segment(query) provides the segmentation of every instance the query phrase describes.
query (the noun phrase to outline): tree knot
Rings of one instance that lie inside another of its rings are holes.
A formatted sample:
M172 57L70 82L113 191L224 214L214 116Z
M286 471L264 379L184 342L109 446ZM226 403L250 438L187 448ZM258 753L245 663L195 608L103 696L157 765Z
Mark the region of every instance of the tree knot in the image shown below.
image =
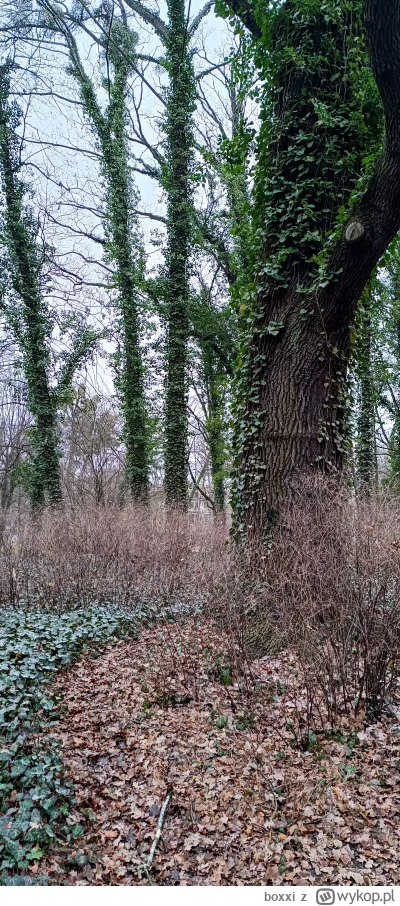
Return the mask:
M345 238L347 242L355 242L359 241L364 238L365 234L365 227L361 222L357 221L353 221L348 224L345 233Z

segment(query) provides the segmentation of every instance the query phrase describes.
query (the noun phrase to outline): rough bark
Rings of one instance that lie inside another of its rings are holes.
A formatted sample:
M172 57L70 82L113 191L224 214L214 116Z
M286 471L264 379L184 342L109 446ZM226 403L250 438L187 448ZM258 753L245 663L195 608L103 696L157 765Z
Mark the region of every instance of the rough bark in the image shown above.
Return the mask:
M285 290L270 285L260 293L260 328L254 332L248 366L253 376L258 373L257 391L250 389L244 418L258 415L251 435L242 449L239 480L244 503L240 518L248 533L261 534L273 520L283 501L292 494L301 473L316 466L329 470L341 470L343 462L343 390L350 350L350 331L358 302L373 270L400 227L400 5L397 0L364 0L364 26L372 70L383 102L386 128L382 154L363 197L352 212L335 245L328 261L329 280L317 282L313 293L307 296L307 316L304 316L304 292L299 292L300 285L308 282L308 291L312 283L306 262L297 259ZM332 198L329 206L333 222L337 212L336 198ZM299 85L292 79L286 95L297 91ZM269 328L271 323L279 326L272 333ZM268 261L269 250L267 246L263 254Z

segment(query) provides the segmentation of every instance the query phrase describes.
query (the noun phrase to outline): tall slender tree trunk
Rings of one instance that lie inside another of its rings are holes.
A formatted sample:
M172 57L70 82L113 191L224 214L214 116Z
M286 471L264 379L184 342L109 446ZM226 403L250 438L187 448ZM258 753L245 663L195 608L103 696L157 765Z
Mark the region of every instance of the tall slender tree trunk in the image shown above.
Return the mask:
M60 454L58 444L58 434L57 417L53 394L50 389L47 375L44 368L39 368L33 380L28 380L28 404L35 420L33 447L34 451L33 468L33 477L31 487L31 499L34 507L42 506L46 503L59 503L62 497L60 467Z
M223 395L216 379L211 380L209 390L209 418L206 426L209 442L211 473L214 497L214 509L216 516L225 513L226 497L224 472L225 462L225 451L223 417L224 412L223 401Z
M11 301L3 309L7 321L22 354L24 371L28 392L28 406L34 421L32 438L33 454L30 493L33 506L37 507L49 503L55 503L61 499L60 461L55 395L50 385L50 355L48 345L51 333L51 326L47 310L41 294L41 269L33 219L23 208L24 187L18 177L20 167L18 145L15 132L18 121L18 113L12 111L8 104L9 84L9 73L7 67L3 67L1 74L0 97L0 173L5 202L5 221L6 243L10 260L11 282L18 301Z
M106 246L110 259L115 263L115 284L122 337L122 371L119 382L124 420L124 436L126 447L126 478L133 499L138 502L146 502L148 498L149 469L146 404L144 385L144 372L140 342L139 307L138 303L141 262L141 249L138 237L138 228L132 208L133 190L129 164L126 130L126 104L127 82L133 60L132 37L120 21L111 19L109 55L115 77L108 80L109 102L106 112L102 113L93 84L83 68L74 36L62 19L58 21L67 43L71 61L71 71L80 87L84 108L100 145L102 166L107 188L107 210L105 220Z
M221 372L221 367L216 358L215 352L206 341L201 344L204 383L207 399L208 417L205 424L206 436L209 450L211 475L214 499L214 513L219 516L225 512L226 499L225 482L225 432L224 428L225 402L225 387L226 381L225 377Z
M167 42L167 62L170 78L166 124L166 185L168 202L167 221L167 262L166 269L167 291L166 390L165 415L165 490L167 503L185 508L187 503L188 446L187 373L188 342L190 330L188 309L189 297L189 276L188 272L192 233L191 170L193 155L192 122L194 91L194 76L190 51L184 0L168 0L169 30Z
M112 243L113 255L116 265L116 283L119 296L119 306L123 338L123 368L120 382L124 420L124 435L126 447L126 472L127 480L133 499L139 502L145 502L148 497L148 475L149 471L145 396L143 366L140 345L137 281L131 247L131 239L129 225L129 187L123 173L117 173L114 186L110 179L110 196L113 213L112 217L113 239Z
M389 454L389 460L391 475L391 481L397 489L400 487L400 409L397 403L394 409L393 418L393 425L390 437ZM399 292L400 288L399 273L395 273L392 277L392 285L395 296L394 303L391 314L394 323L395 333L395 346L394 351L398 374L400 375L400 327Z
M357 423L357 474L359 489L362 493L370 493L372 489L377 483L376 419L375 414L376 395L372 355L373 351L372 304L372 289L369 285L363 295L359 315L357 353L357 369L359 381L359 409Z

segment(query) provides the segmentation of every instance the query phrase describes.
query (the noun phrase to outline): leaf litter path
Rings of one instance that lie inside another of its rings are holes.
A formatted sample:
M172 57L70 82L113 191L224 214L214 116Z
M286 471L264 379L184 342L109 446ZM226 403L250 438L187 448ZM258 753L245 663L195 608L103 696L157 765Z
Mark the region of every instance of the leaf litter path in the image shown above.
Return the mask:
M293 748L293 731L287 721L301 706L301 688L294 705L293 690L298 682L294 661L265 658L254 666L259 689L255 695L237 684L224 685L230 675L216 629L198 617L181 623L145 630L138 641L123 641L107 646L96 661L87 656L80 664L60 675L56 684L66 710L56 732L62 743L62 755L76 787L77 803L68 821L82 823L82 834L73 846L52 850L45 863L31 870L48 873L53 880L71 885L133 885L150 883L136 869L148 858L162 805L169 790L173 791L163 830L163 842L157 850L151 873L153 884L166 885L400 884L400 731L390 718L353 734L345 725L336 741L321 735L313 752Z

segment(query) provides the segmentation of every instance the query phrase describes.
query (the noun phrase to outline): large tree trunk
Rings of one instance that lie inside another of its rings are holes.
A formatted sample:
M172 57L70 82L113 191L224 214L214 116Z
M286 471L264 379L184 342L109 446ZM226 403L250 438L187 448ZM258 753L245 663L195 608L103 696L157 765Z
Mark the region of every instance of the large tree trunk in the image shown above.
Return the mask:
M357 92L348 68L355 34L346 3L336 2L337 17L327 20L301 5L301 15L293 16L297 0L289 0L280 8L270 54L276 93L275 111L266 122L265 142L260 144L258 173L259 209L265 215L259 231L265 237L257 304L247 321L251 323L248 348L240 360L236 436L237 477L234 492L237 530L251 536L263 535L292 494L302 473L314 467L339 473L343 463L343 424L344 388L350 349L350 332L359 299L377 263L400 227L400 3L396 0L364 0L364 24L371 65L384 107L386 130L383 151L365 193L341 230L336 226L339 208L347 205L360 174L369 131L357 130ZM325 239L337 229L338 234L330 252Z
M293 494L301 474L315 467L338 471L343 467L343 432L345 365L349 351L350 333L348 323L326 334L319 318L306 319L298 313L302 304L296 294L289 293L274 304L277 319L284 321L286 326L275 336L268 336L261 339L253 351L252 367L256 370L259 357L265 362L257 403L248 402L248 415L250 424L256 411L260 413L259 428L251 432L242 461L242 469L244 476L245 520L248 530L262 533L272 525L283 501Z
M353 240L346 239L346 231L336 251L336 262L341 264L341 278L309 298L310 314L304 314L304 295L297 292L295 287L282 294L277 293L264 299L264 330L257 330L251 346L249 361L250 381L245 410L246 440L242 447L240 461L242 484L237 522L250 535L263 535L273 524L283 503L292 497L302 475L311 469L340 473L344 460L344 423L347 367L349 358L351 330L360 296L380 258L400 226L400 173L397 160L393 158L392 181L386 185L388 209L384 232L381 228L382 213L366 198L356 214L356 223L363 222L369 241L364 236L357 250L351 248ZM380 190L383 205L384 191L378 174L374 186ZM276 336L267 331L271 323L278 326ZM387 182L388 169L382 167Z

